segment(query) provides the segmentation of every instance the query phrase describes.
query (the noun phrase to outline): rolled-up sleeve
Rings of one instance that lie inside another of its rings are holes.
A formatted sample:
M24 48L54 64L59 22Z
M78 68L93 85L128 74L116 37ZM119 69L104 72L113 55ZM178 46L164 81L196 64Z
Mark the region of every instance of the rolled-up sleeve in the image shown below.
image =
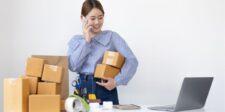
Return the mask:
M84 60L88 57L87 56L91 51L91 44L85 41L82 41L83 37L78 35L75 36L69 41L68 46L69 47L68 50L68 57L69 65L69 69L74 72L79 72L80 68L81 70L82 64L86 61Z
M137 70L138 65L138 61L136 57L125 41L125 40L121 38L118 34L114 32L112 36L113 36L112 40L114 44L115 49L122 54L125 58L125 62L122 68L121 69L120 73L115 77L115 79L117 83L117 85L127 85L128 83L132 78L136 72Z

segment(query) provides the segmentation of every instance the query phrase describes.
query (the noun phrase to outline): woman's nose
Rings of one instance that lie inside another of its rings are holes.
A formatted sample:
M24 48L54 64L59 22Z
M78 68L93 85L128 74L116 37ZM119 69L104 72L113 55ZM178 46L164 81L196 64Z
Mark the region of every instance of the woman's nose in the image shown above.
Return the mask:
M99 22L99 20L97 19L93 22L96 24L100 23Z

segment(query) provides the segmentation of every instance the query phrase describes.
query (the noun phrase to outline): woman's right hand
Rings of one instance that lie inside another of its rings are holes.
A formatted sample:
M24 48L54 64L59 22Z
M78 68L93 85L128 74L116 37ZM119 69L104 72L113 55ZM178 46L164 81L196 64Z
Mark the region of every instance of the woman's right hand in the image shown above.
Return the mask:
M83 28L83 33L84 37L87 42L90 42L93 37L94 37L94 33L91 31L92 27L89 23L88 25L88 20L85 18L83 18L82 23L82 28L83 26L82 30Z

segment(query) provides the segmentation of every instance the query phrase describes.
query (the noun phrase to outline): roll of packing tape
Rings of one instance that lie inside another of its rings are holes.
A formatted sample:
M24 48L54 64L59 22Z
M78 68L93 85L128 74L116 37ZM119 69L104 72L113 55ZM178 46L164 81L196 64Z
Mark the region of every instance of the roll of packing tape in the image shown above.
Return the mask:
M65 110L68 112L74 112L85 111L85 110L80 100L74 97L70 97L66 99L65 104Z

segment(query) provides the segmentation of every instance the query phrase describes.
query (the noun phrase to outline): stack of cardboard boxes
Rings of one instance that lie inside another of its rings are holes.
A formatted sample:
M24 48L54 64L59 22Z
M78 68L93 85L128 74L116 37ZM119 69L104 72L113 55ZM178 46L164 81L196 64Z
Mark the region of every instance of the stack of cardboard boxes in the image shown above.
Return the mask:
M31 77L42 78L40 82L35 82L39 80L39 79L32 83L36 83L36 89L35 93L38 93L29 96L29 112L42 112L46 111L59 112L60 110L60 86L59 86L61 82L63 70L63 68L59 66L46 64L45 60L44 59L34 58L29 58L27 62L27 64L26 73L27 77ZM31 83L34 80L30 80Z
M102 64L97 64L95 72L95 76L94 77L98 79L100 79L106 77L114 78L119 73L121 68L122 68L123 65L125 60L124 56L123 56L118 52L109 51L105 51Z
M30 58L28 58L26 68L25 76L19 77L21 78L5 79L4 82L4 112L58 112L62 111L61 112L65 111L64 104L65 97L68 96L68 85L63 87L62 84L67 85L64 83L68 83L68 76L63 76L69 74L65 74L67 70L67 66L63 67L64 66L57 66L61 64L53 63L51 63L56 61L50 61L53 59L43 59L43 57L37 58L38 56ZM65 88L64 92L61 91L61 88ZM61 56L58 61L62 61ZM62 58L67 60L67 56ZM62 79L66 77L66 82ZM62 94L63 93L67 94L66 96ZM68 62L64 62L62 63L66 63Z

